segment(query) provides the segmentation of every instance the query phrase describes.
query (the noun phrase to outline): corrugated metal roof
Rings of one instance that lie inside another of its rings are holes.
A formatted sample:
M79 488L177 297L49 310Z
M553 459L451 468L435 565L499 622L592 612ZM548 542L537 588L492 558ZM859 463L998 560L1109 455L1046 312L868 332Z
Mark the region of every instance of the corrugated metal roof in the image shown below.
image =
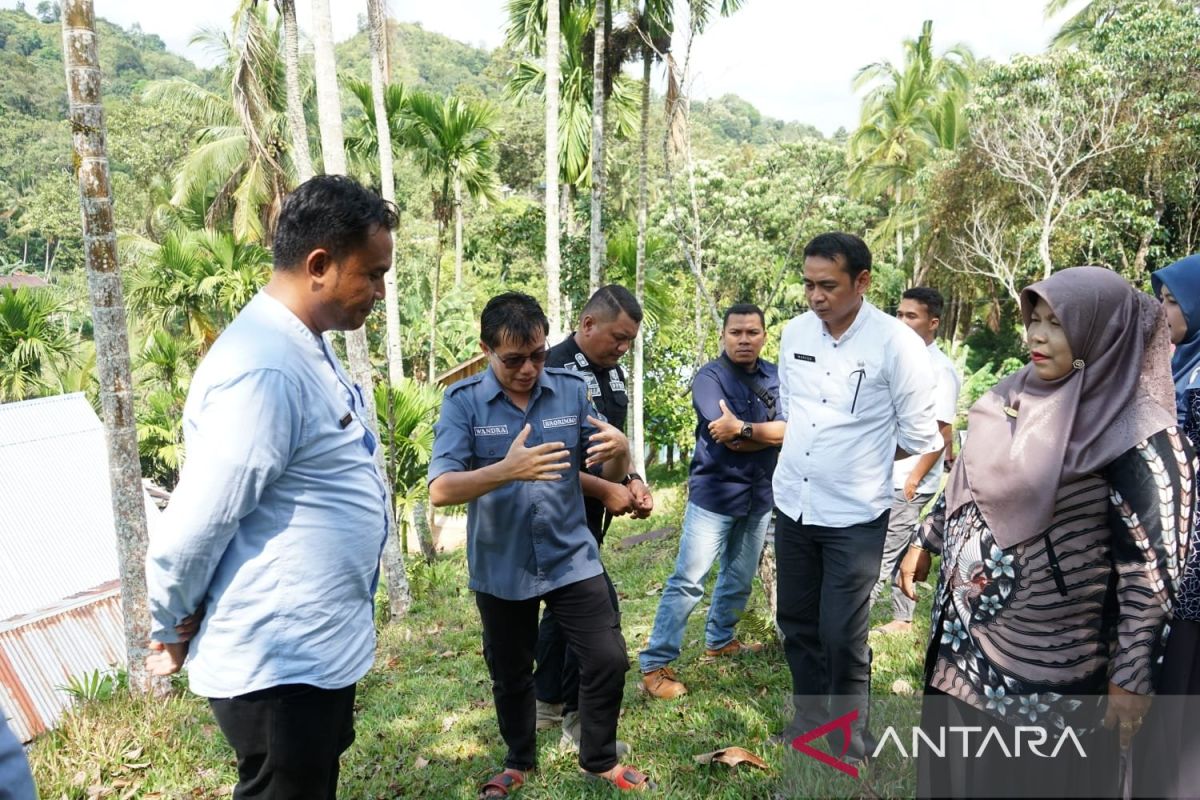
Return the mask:
M26 287L35 288L48 286L47 282L41 278L36 276L20 273L15 273L7 276L0 276L0 288L19 288Z
M119 578L105 436L101 422L82 394L71 394L0 405L0 621L52 606L65 599ZM147 511L150 523L155 524L158 510L150 503Z
M110 583L59 604L55 609L0 630L0 705L11 717L11 727L23 743L53 727L63 712L72 705L73 699L63 688L72 676L77 678L125 664L124 633L118 583Z

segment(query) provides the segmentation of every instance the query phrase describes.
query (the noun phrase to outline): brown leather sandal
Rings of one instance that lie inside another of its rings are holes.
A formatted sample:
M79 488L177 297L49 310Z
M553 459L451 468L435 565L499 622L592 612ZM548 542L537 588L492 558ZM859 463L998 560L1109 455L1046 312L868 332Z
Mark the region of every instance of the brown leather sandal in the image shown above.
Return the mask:
M478 796L478 800L488 800L507 797L523 785L527 776L527 772L510 768L505 769L481 785Z
M607 772L599 773L584 771L586 778L591 781L600 781L608 783L623 791L633 791L637 792L652 791L657 788L655 783L650 780L648 776L631 766L618 764Z

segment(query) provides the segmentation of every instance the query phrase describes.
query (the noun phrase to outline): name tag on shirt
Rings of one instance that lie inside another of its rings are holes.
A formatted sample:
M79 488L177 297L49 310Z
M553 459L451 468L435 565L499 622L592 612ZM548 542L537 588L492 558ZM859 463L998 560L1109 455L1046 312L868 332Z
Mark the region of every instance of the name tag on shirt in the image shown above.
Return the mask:
M474 426L474 434L477 436L499 436L508 435L509 430L507 425L498 425L494 426Z
M814 356L806 354L800 353L794 353L793 355L796 360L812 363L815 363L816 360Z
M553 418L548 418L543 420L543 428L548 429L570 427L578 425L578 416L571 415Z

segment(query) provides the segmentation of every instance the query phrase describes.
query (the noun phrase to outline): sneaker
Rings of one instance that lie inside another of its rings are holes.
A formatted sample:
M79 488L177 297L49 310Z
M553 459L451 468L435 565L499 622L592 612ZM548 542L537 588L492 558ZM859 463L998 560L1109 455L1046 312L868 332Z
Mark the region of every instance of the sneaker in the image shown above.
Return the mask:
M748 653L757 653L763 650L764 645L760 643L750 644L746 644L734 639L720 648L714 649L706 648L705 653L706 657L712 657L733 656Z
M536 703L536 731L547 730L556 727L563 722L563 709L564 705L561 703L549 703L538 700Z
M578 753L581 737L581 723L579 711L570 711L563 714L562 729L562 735L560 739L560 748ZM631 747L625 742L618 739L616 743L616 754L619 759L631 753Z
M653 697L660 699L672 699L677 698L687 693L685 685L677 679L672 669L668 667L663 667L643 674L642 679L643 688Z

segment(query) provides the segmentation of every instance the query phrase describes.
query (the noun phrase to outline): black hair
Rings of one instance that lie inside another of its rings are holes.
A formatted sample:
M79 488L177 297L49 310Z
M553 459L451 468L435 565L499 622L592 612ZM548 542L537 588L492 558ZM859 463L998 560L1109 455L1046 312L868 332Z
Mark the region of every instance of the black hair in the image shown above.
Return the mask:
M759 317L761 325L765 328L765 316L763 310L757 305L750 303L738 303L728 307L725 312L722 327L722 331L727 327L730 317L734 315L746 315L755 314Z
M872 256L866 243L858 236L842 232L831 232L819 235L809 242L803 253L805 258L820 257L836 262L840 256L843 262L843 266L853 281L863 271L870 271L872 264Z
M905 291L901 298L914 300L925 306L927 312L930 317L940 319L944 309L944 299L940 292L930 287L915 287Z
M615 284L611 284L598 289L587 302L582 310L581 315L590 315L599 320L607 322L616 319L622 311L633 321L640 324L643 319L643 309L633 294L625 287Z
M549 334L549 322L537 300L530 295L518 292L507 292L491 298L486 305L481 315L480 339L490 348L495 349L506 339L517 344L526 344L534 340L539 331L544 335Z
M342 175L319 175L304 182L283 199L272 240L275 269L287 270L299 267L313 250L324 247L335 259L365 245L378 226L391 231L398 226L398 215L394 206L353 179Z

